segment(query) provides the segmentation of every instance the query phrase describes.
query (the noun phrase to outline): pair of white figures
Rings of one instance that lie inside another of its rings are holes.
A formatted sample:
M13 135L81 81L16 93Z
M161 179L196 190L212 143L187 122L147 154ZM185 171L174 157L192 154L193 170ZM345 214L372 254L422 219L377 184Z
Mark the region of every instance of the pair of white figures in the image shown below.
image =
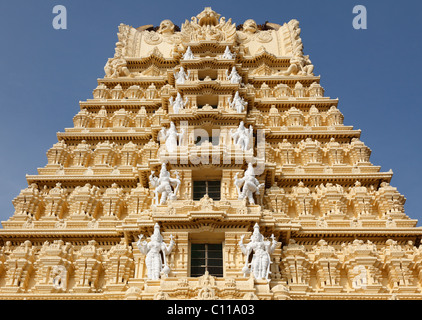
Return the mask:
M177 200L177 194L181 184L181 180L177 171L175 172L176 178L171 178L170 173L167 169L165 163L163 163L160 172L159 177L154 176L155 172L153 170L149 178L150 184L154 191L155 196L154 201L155 205L164 205L169 200ZM255 205L254 194L260 195L261 190L264 186L264 183L259 183L255 176L255 170L251 162L249 163L243 177L239 178L237 172L234 181L238 194L238 199L241 200L247 199L251 205Z
M243 243L245 235L242 235L239 244L242 252L245 256L245 264L242 271L246 278L252 274L256 280L269 280L271 260L271 255L274 251L278 243L275 239L274 235L271 236L271 241L265 240L264 236L260 233L258 224L255 224L253 233L247 246ZM171 270L168 264L168 256L176 245L172 235L170 235L170 244L166 245L161 234L159 225L155 223L154 230L149 243L143 239L143 235L140 234L137 246L142 254L146 255L145 263L147 268L147 275L149 280L159 280L162 275L168 276Z
M230 97L228 101L229 105L232 109L236 110L237 113L241 113L245 111L245 107L246 108L248 103L241 97L240 96L238 91L237 90L233 99ZM189 101L187 97L184 101L180 93L178 91L176 98L170 97L169 100L169 104L173 109L173 113L178 114L179 114L181 110L185 109L185 108Z
M185 60L192 60L196 59L196 58L193 53L190 46L189 45L185 53L183 54L182 59ZM236 55L231 52L229 46L226 46L224 53L220 57L220 58L225 59L234 59Z
M190 76L190 69L186 72L183 67L180 67L179 72L173 71L175 72L173 72L176 84L185 84L185 82L189 80ZM233 66L230 75L227 69L226 71L226 75L228 82L229 80L231 84L241 84L242 80L242 79L241 75L237 72L237 69ZM195 59L195 56L194 56L190 47L188 47L188 48L184 55L183 56L183 60L191 60ZM226 47L226 49L224 53L221 57L225 59L234 59L235 55L231 53L228 47Z
M182 146L184 143L185 131L183 128L178 132L174 123L171 121L169 130L163 127L159 133L158 138L163 141L164 139L166 150L171 153L177 151L177 146ZM253 145L253 129L252 125L246 128L243 121L241 121L239 127L235 130L230 130L230 135L233 140L234 145L238 146L242 151L248 151L252 149Z
M176 83L177 84L185 84L185 83L190 77L190 69L186 72L183 67L180 67L180 68L179 72L174 71L174 75ZM240 84L242 80L242 78L238 72L237 71L235 67L232 67L231 73L229 74L227 69L226 72L226 76L228 80L229 80L231 84Z

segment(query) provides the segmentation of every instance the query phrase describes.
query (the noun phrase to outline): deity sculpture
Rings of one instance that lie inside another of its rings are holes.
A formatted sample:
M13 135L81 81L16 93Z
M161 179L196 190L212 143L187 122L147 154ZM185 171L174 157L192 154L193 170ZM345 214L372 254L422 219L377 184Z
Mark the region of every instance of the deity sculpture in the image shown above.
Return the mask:
M235 58L235 54L231 53L229 46L226 46L225 50L222 56L220 57L223 59L233 59Z
M180 68L179 72L173 71L176 82L176 84L183 84L189 79L190 75L190 70L186 73L183 67L180 67Z
M115 58L109 59L105 67L104 66L105 76L107 78L116 78L122 76L127 76L125 77L133 76L127 67L127 63L125 59L121 57L117 57Z
M190 46L189 45L184 55L182 56L183 60L191 60L195 59L195 57L192 51Z
M303 55L303 46L301 43L296 49L293 54L293 56L290 60L290 66L287 71L283 73L283 75L288 76L292 74L295 75L305 75L310 76L314 75L313 73L314 67L308 55Z
M261 233L260 233L258 224L255 224L253 233L250 239L250 243L245 246L243 242L245 236L242 234L239 244L242 252L245 256L245 264L242 270L243 271L245 278L248 274L252 273L255 279L260 280L267 279L265 280L269 281L271 259L271 255L274 251L278 243L275 239L274 235L271 236L271 241L268 240L266 241ZM249 264L250 256L253 254L251 262Z
M175 101L172 96L171 96L169 100L169 104L173 107L173 112L178 115L181 109L182 111L188 102L188 100L187 96L184 102L181 95L178 91Z
M230 130L230 134L233 140L233 143L238 146L244 151L247 151L251 149L253 144L253 128L251 125L248 130L245 128L244 123L242 120L237 130L236 131Z
M235 84L240 84L242 80L242 78L237 71L235 67L233 67L231 72L229 76L228 71L227 69L226 72L226 76L230 83Z
M156 31L160 34L166 35L170 35L174 33L175 29L175 27L174 23L170 20L166 19L161 22L158 30Z
M243 24L243 31L251 34L255 33L259 30L258 29L256 22L252 19L247 19Z
M142 241L143 235L138 235L139 239L137 242L137 246L142 254L146 255L145 263L146 263L148 279L153 280L158 280L161 274L168 275L171 271L167 263L167 257L171 252L175 244L174 240L172 235L170 235L170 243L168 246L164 243L163 238L160 233L160 228L158 224L155 224L154 228L154 232L151 238L149 244L146 240Z
M253 196L255 192L255 194L260 195L260 189L264 187L265 184L263 183L260 184L258 180L255 177L255 171L253 167L252 163L248 163L248 169L244 173L244 177L240 179L238 177L238 173L236 174L235 179L235 185L238 192L238 196L239 200L248 199L250 204L254 205L255 201Z
M173 122L170 123L170 127L171 128L167 129L163 127L159 133L158 138L161 140L165 140L165 145L168 152L175 152L177 149L178 144L179 146L183 145L183 140L185 131L183 128L180 133L178 133L175 126Z
M53 280L52 278L53 287L57 290L61 291L60 290L65 292L67 289L67 272L68 274L66 267L62 265L56 265L58 266L54 266L51 272L52 272Z
M178 172L176 172L176 179L170 177L170 172L167 170L165 162L164 164L163 162L160 173L158 178L154 176L155 171L152 171L149 177L151 187L155 188L154 192L155 194L154 200L156 205L164 205L167 200L177 200L177 193L179 189L181 182ZM161 198L159 200L159 194L161 194Z
M241 97L240 96L238 90L235 94L233 101L231 100L231 96L228 101L231 108L235 109L237 113L242 113L245 109L245 107L249 104Z

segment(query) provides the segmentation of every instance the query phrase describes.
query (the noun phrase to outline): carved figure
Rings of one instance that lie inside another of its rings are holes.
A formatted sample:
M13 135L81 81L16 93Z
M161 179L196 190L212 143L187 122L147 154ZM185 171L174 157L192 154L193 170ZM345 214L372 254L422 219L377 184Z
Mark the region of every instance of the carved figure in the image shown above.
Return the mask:
M240 96L238 90L235 94L233 101L231 100L231 96L228 101L231 108L235 109L237 113L242 113L245 109L245 107L249 104L241 97Z
M167 257L170 253L174 247L175 243L171 234L170 239L170 243L168 246L164 243L163 238L160 233L160 228L158 224L155 224L154 228L154 232L151 238L149 244L146 240L142 241L143 235L138 235L139 239L137 243L137 247L139 248L140 252L147 256L146 257L145 263L146 261L148 279L153 280L158 280L161 274L168 275L171 271L167 263Z
M306 75L310 76L314 75L313 73L314 67L309 57L310 56L305 56L302 51L303 49L302 45L300 45L293 54L293 56L290 60L290 66L287 71L282 74L286 76L293 75Z
M158 136L159 139L165 140L165 145L168 152L175 152L177 148L178 144L179 146L183 145L183 140L185 132L183 128L180 133L178 133L175 126L173 122L170 123L170 127L171 128L167 129L163 127Z
M195 59L195 57L192 51L190 46L189 45L185 53L182 57L183 60L191 60Z
M233 140L234 144L239 146L243 151L247 151L251 149L252 148L253 140L253 128L251 125L248 130L245 128L244 123L242 120L237 130L236 131L230 130L230 134Z
M153 170L149 178L151 186L154 188L155 197L154 197L156 205L163 205L168 200L177 200L177 193L179 189L181 182L178 172L176 172L176 179L170 177L170 173L167 171L165 162L164 164L163 162L159 177L155 177L154 174L155 172ZM159 194L161 194L161 198L159 200Z
M260 183L255 177L255 171L253 167L252 163L248 163L248 168L245 172L243 178L239 179L237 173L235 177L235 184L237 188L238 192L238 198L241 200L248 198L250 204L254 205L255 203L253 196L254 193L260 196L260 189L264 187L264 183ZM242 190L240 188L243 186Z
M183 84L189 79L190 75L190 70L186 73L183 67L180 67L180 68L179 72L174 71L174 75L176 82L176 84Z
M243 242L245 236L242 234L239 244L242 252L245 256L245 264L242 270L245 277L251 273L254 275L255 279L260 280L265 279L269 281L271 259L271 255L274 251L278 243L275 239L274 235L271 236L271 241L265 240L263 236L259 231L259 227L258 224L255 224L253 233L250 239L250 243L245 246ZM253 255L252 260L249 264L250 255Z
M227 69L226 72L226 76L229 81L233 84L240 84L242 80L242 78L237 71L235 67L233 67L229 76L228 71Z
M159 28L157 32L164 35L169 35L173 34L175 30L175 26L173 22L170 20L166 19L161 22Z
M222 56L220 57L223 59L233 59L235 58L235 54L231 53L229 46L226 46L225 50Z
M180 111L184 109L188 102L188 100L187 96L184 102L181 95L178 91L175 101L172 96L170 97L169 102L169 103L173 108L174 113L178 114Z
M107 78L116 78L122 76L127 76L125 77L133 76L127 67L127 63L125 59L121 57L117 57L115 58L109 59L105 67L104 66L105 76Z
M255 33L259 30L258 29L256 22L252 19L247 19L243 24L243 31L251 34Z
M67 270L65 266L61 265L57 265L52 269L52 273L53 279L52 278L53 287L57 290L61 290L65 292L67 289Z

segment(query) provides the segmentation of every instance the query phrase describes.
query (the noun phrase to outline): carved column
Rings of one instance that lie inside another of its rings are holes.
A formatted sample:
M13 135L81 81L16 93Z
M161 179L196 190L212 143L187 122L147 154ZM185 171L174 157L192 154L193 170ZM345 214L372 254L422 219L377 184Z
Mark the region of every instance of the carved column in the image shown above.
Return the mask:
M81 293L97 292L101 289L100 286L100 278L104 270L103 264L102 249L99 248L98 244L95 240L91 240L87 245L81 248L77 254L77 258L75 262L75 279L76 283L73 289L74 292Z
M31 242L28 240L13 250L9 256L6 262L7 271L6 276L6 283L2 290L2 291L14 293L27 292L30 280L34 273L35 269L34 262L35 264L35 258L36 248L33 247Z
M65 243L61 240L55 240L53 243L45 242L41 248L37 262L37 284L35 287L38 291L47 293L52 292L67 292L69 279L73 271L73 246L69 243Z
M106 284L105 289L112 291L126 291L129 279L133 277L135 266L134 260L133 258L132 247L127 245L123 239L119 244L117 244L111 248L107 255L107 258L105 262L105 278Z

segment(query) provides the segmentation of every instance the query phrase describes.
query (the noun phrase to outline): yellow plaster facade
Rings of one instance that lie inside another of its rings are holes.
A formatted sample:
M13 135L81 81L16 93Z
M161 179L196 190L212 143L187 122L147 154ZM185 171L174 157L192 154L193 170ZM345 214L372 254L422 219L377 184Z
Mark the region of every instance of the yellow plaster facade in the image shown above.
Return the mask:
M80 103L80 111L74 118L74 126L58 134L58 141L47 153L47 165L27 177L28 185L13 201L15 212L0 230L0 299L350 299L420 299L422 295L422 230L404 211L405 198L389 183L393 172L384 172L370 162L371 151L360 139L360 131L344 124L338 100L327 97L310 60L304 53L297 19L281 25L273 23L258 26L252 19L237 25L208 8L178 27L167 19L157 27L120 25L115 56L107 61L104 78L99 79L92 98ZM221 244L222 274L215 275L207 270L202 276L193 276L193 244ZM207 188L210 181L217 181L217 197L212 198L210 190L198 198L197 181ZM158 243L158 259L148 257L149 243ZM260 243L261 250L250 247L248 243Z

